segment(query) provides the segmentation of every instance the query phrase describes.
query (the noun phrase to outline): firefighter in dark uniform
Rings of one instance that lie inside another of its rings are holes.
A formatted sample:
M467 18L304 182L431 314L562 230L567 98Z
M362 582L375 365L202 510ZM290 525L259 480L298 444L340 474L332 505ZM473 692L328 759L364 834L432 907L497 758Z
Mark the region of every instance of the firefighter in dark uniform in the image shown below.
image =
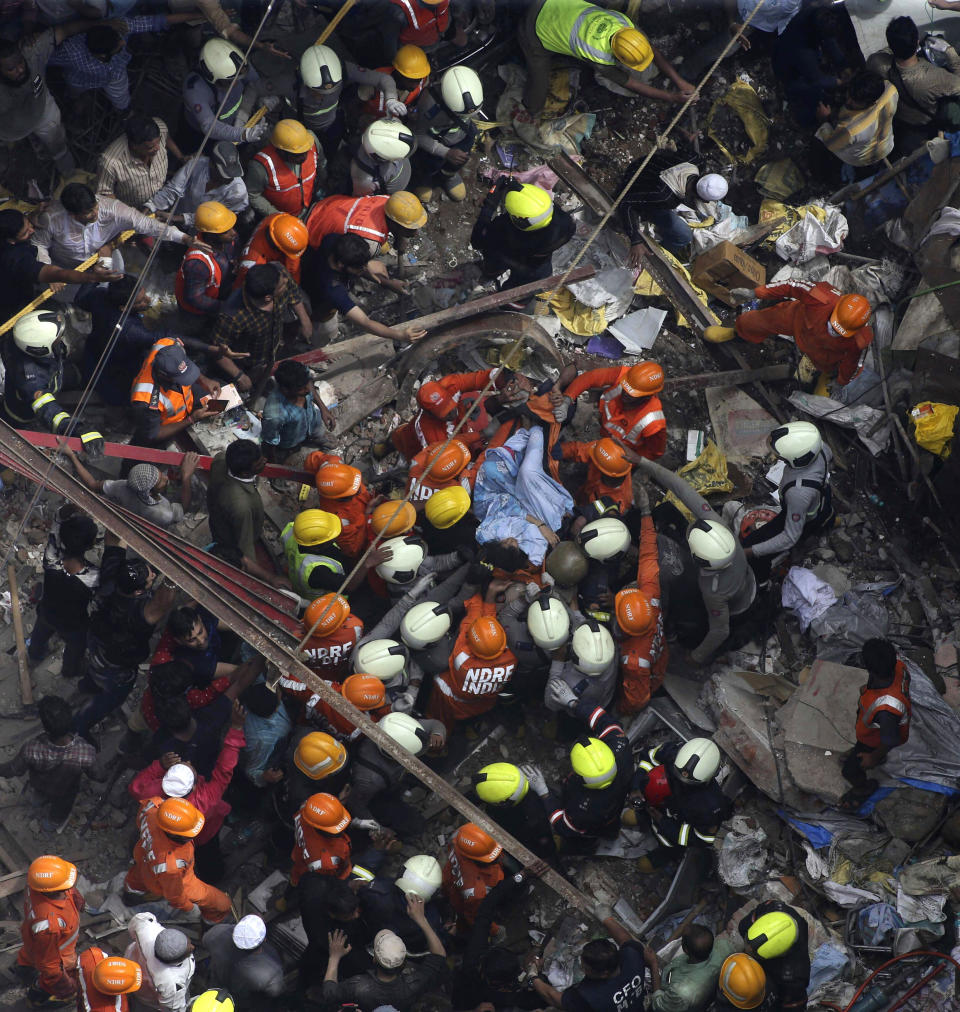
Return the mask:
M649 816L651 827L662 847L639 860L638 867L641 871L650 871L682 853L682 849L691 846L712 847L717 829L730 816L732 804L714 780L721 764L719 749L709 738L694 738L685 743L668 743L649 750L639 762L634 782L635 792L632 797L635 810L640 808Z
M542 805L536 795L530 791L530 782L517 766L506 762L498 762L483 767L473 778L473 788L482 806L494 820L539 857L552 864L556 862L557 854L552 829Z
M570 753L572 772L564 781L559 796L549 790L541 772L536 766L528 764L519 767L544 805L554 834L563 840L563 850L572 853L589 853L596 847L598 837L615 838L620 830L620 818L635 773L631 743L620 726L604 709L579 700L567 684L562 679L551 679L547 686L554 699L571 714L587 726L588 732L575 742Z
M774 990L780 999L783 1009L805 1009L807 1002L807 991L811 967L808 946L808 927L804 918L796 909L782 902L774 900L762 903L742 919L738 927L747 951L756 958L764 971L768 990Z

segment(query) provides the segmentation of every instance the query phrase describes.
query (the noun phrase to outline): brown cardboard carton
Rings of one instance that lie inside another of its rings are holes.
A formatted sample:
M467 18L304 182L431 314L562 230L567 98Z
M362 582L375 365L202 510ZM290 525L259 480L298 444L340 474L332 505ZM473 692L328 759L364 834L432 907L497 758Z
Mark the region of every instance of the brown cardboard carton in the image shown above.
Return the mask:
M716 246L700 255L694 262L691 273L694 283L732 308L735 304L729 293L734 288L754 288L764 284L766 277L765 268L753 258L729 241L723 241Z

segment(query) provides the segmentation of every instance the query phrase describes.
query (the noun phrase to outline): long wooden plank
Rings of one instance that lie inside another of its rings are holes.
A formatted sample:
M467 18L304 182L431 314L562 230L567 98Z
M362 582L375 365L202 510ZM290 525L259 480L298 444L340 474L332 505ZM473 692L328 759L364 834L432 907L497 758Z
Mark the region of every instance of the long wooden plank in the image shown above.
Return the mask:
M748 368L665 378L664 389L667 391L713 387L728 387L763 381L776 381L790 378L794 371L790 364L777 364L752 369Z

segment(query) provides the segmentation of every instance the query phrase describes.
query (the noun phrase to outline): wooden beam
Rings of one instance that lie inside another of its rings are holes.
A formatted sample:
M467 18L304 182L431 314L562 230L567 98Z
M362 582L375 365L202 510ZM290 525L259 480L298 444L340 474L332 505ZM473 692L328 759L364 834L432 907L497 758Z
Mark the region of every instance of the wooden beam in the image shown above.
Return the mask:
M864 187L859 187L855 184L849 184L832 194L828 199L828 203L840 203L846 200L858 201L871 192L885 184L928 153L925 144L908 155L901 158Z
M748 368L682 376L670 376L664 380L664 389L669 392L686 389L696 389L712 387L728 387L763 381L775 381L788 379L793 375L794 369L790 364L777 364L752 369Z

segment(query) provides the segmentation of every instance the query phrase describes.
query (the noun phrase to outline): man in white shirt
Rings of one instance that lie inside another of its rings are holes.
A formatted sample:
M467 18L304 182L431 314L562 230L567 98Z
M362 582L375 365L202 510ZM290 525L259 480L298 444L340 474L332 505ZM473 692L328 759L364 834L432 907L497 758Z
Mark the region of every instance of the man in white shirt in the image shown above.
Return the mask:
M125 957L137 961L143 971L143 980L136 996L137 1005L159 1012L185 1012L188 1002L190 983L195 970L194 946L183 932L174 928L164 928L152 913L142 912L134 915L129 922L128 929L133 940L126 950Z

